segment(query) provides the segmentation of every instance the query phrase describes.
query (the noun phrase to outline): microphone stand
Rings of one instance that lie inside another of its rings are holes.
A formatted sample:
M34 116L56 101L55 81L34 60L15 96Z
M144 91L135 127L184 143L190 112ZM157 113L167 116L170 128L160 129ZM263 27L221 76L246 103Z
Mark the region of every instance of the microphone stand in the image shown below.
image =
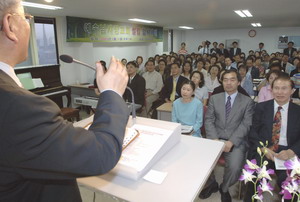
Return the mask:
M73 59L71 56L67 55L61 55L60 58L63 62L70 63L74 62L75 63L82 65L91 69L95 71L96 71L96 68L92 66L78 60ZM134 94L131 88L127 86L126 85L126 89L130 91L132 97L132 101L131 105L132 109L131 109L133 125L136 123L136 114L135 107Z

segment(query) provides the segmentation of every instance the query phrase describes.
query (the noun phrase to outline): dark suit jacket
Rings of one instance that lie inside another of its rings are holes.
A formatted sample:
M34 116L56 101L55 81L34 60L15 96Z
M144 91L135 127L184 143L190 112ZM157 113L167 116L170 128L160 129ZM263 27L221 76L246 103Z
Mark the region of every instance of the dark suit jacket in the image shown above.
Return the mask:
M127 86L131 88L134 94L135 103L143 106L144 105L145 97L145 79L141 76L138 74L137 73L133 79L132 80L130 84L130 80L129 78ZM129 102L132 102L132 97L130 91L126 89L126 90L123 95L123 98Z
M218 48L211 48L210 50L210 54L220 54L220 49Z
M253 123L249 134L250 152L254 156L256 152L257 147L260 145L258 141L262 141L265 144L268 139L269 146L267 147L272 146L272 131L274 115L274 100L270 100L268 101L256 104L255 111L253 118ZM300 118L300 106L290 102L288 110L287 131L287 138L288 148L294 151L296 155L300 156L300 126L299 122Z
M241 54L241 49L239 48L236 49L236 53L234 55L234 48L230 48L229 54L230 52L230 57L234 57L236 55Z
M224 50L219 49L221 55L222 53L226 59L226 57L230 57L229 51L226 49L222 49Z
M167 78L165 84L163 88L162 89L160 98L161 97L164 101L166 97L167 98L169 99L173 89L173 77L171 76ZM181 91L182 83L188 79L180 75L177 81L176 87L176 91L178 95L176 98L181 97Z
M290 59L291 57L292 59L293 52L298 50L295 49L297 48L292 48L291 50L291 54L289 54L289 48L285 48L283 52L283 54L288 55Z
M107 172L114 167L120 158L125 129L128 119L129 111L127 106L121 97L114 92L108 91L101 93L93 123L88 131L82 128L74 128L72 124L64 120L61 115L61 112L57 105L49 99L41 96L36 95L18 86L10 77L0 70L0 174L0 202L7 202L80 202L81 198L76 181L76 177L99 175Z
M253 66L251 70L251 75L252 79L259 79L259 69Z

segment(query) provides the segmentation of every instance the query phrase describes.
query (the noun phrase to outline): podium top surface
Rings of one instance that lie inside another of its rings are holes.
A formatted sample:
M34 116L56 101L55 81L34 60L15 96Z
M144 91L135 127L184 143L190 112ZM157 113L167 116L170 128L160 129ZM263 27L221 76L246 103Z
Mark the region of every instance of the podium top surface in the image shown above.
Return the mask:
M143 179L136 181L132 180L110 173L100 176L81 178L77 179L78 183L87 187L95 191L101 191L129 201L138 202L151 202L155 201L159 202L172 201L192 201L196 198L199 191L201 190L209 176L222 152L224 143L207 139L189 136L182 136L181 141L157 162L152 168L153 169L158 171L167 172L168 174L162 184L158 185L147 181ZM137 117L137 123L146 123L151 126L155 125L159 128L171 128L175 127L174 123Z

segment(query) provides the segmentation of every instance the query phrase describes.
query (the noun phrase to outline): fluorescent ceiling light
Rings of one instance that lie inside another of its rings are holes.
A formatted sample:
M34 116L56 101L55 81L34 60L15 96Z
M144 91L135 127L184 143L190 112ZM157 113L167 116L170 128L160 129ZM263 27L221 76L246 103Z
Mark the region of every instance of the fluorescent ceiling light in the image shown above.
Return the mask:
M23 0L22 4L23 6L30 7L39 8L44 9L55 10L64 9L61 7L55 6L43 4L34 3L30 2L24 2Z
M234 12L236 13L241 17L253 17L253 15L248 11L250 10L241 10L243 11L239 10L235 10Z
M186 29L195 29L193 27L183 26L179 26L179 28Z
M44 0L45 2L52 3L54 1L52 0Z
M249 10L242 10L243 13L248 17L253 17L251 13L250 14Z
M128 19L128 20L137 22L148 23L157 23L154 21L146 20L142 19L134 18L132 19Z
M246 16L242 11L238 10L234 11L236 13L241 17L246 17Z
M252 23L250 24L254 27L261 27L262 26L261 23Z

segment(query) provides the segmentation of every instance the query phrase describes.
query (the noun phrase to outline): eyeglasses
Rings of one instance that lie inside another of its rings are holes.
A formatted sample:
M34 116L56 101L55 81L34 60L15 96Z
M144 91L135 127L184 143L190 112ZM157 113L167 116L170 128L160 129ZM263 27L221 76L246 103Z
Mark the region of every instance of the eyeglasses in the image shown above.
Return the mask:
M29 23L30 23L30 21L35 17L29 14L25 13L24 16L25 20ZM21 17L24 15L16 13L11 13L12 16L21 16Z
M25 13L24 16L24 18L30 25L30 21L35 17L29 14ZM22 14L14 13L9 13L13 16L21 16L22 18L23 15ZM2 31L2 25L0 25L0 31Z

